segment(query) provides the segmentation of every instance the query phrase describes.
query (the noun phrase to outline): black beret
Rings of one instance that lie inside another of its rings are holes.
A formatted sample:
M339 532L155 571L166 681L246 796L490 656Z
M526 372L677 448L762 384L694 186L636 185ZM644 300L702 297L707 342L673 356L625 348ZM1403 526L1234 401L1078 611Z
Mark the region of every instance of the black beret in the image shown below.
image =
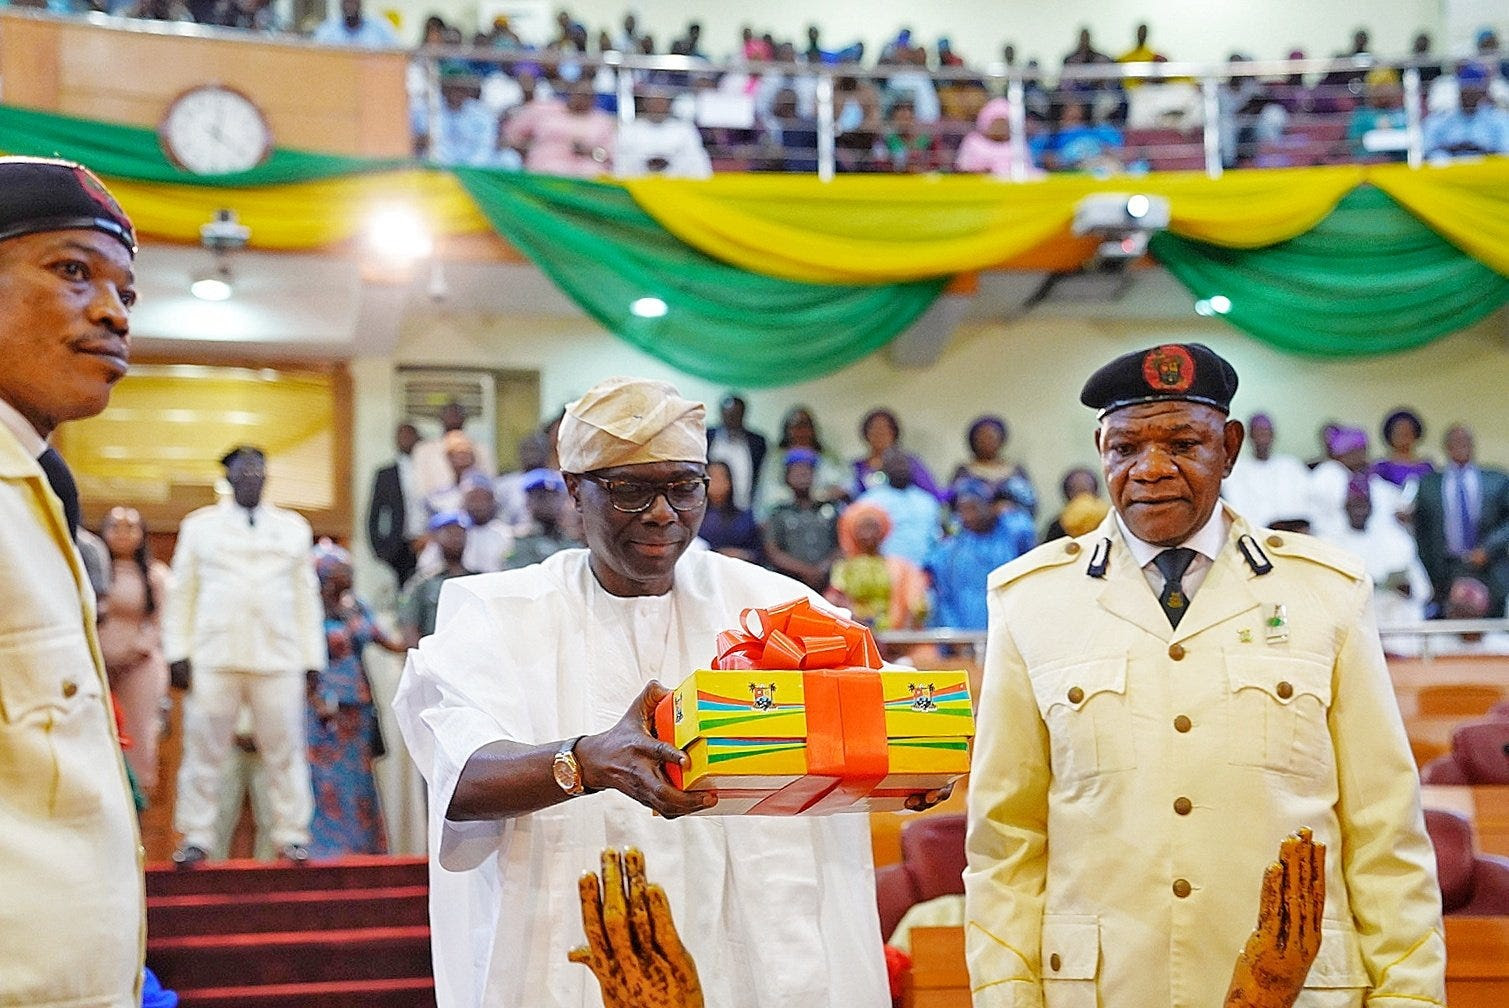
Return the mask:
M1177 343L1162 345L1123 355L1103 366L1090 376L1082 390L1080 398L1083 404L1097 410L1099 417L1132 405L1171 400L1201 403L1227 413L1238 386L1237 374L1230 364L1209 348L1199 343Z
M62 160L21 157L0 157L0 240L41 232L77 229L98 229L119 240L135 256L136 242L131 221L114 198L94 174L79 164Z
M243 455L265 461L265 454L263 450L255 446L247 445L239 445L227 452L220 460L222 466L228 468L234 462Z

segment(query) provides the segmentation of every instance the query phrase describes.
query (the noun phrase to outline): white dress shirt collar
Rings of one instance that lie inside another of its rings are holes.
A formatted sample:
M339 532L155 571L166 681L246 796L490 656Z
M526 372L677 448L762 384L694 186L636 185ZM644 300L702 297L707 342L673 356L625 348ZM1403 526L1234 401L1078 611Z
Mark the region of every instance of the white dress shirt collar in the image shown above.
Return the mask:
M7 401L0 399L0 424L12 432L20 443L24 451L33 458L39 457L48 447L48 443L27 419Z
M1229 534L1231 523L1225 513L1225 508L1219 502L1208 520L1197 532L1179 545L1193 549L1205 559L1213 562L1225 544ZM1139 567L1145 568L1166 548L1150 544L1136 537L1129 530L1117 511L1116 520L1123 538Z

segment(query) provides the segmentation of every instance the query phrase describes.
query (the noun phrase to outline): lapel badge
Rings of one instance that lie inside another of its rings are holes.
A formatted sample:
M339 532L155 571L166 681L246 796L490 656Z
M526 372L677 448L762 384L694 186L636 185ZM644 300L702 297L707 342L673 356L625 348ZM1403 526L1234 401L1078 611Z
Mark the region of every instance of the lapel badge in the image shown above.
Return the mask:
M1243 628L1238 630L1238 638L1239 642L1244 644L1252 642L1253 638L1252 632L1250 628Z
M1285 605L1278 604L1273 607L1272 613L1265 623L1265 639L1268 644L1285 643L1290 638Z

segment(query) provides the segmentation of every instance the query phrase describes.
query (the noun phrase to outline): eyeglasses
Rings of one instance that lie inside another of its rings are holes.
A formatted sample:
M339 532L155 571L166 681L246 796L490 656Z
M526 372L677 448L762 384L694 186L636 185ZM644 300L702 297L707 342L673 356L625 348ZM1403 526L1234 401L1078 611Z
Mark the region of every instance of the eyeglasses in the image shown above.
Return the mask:
M623 513L641 513L651 508L659 497L664 496L671 507L678 512L692 511L704 505L707 498L708 479L704 477L665 483L645 483L634 481L608 479L587 473L581 476L603 487L613 508Z

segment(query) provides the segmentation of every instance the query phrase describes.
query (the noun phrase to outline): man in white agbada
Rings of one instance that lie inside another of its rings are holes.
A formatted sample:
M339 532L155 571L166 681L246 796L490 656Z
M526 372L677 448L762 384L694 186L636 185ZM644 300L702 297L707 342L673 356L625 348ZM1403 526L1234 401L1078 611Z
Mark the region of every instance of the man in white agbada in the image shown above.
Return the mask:
M889 1003L875 900L867 818L680 817L710 806L716 799L671 788L660 765L682 754L647 733L652 707L683 676L711 661L717 631L734 626L741 609L815 595L794 580L708 551L687 551L705 512L705 410L661 382L610 378L569 406L559 432L560 462L589 544L520 570L450 580L442 593L436 632L411 653L395 702L400 728L430 787L431 917L439 1008L594 1008L602 1003L591 972L567 960L567 950L583 943L576 878L597 868L604 847L639 846L654 877L664 886L710 1005L719 1008L878 1008Z
M1294 456L1273 452L1275 429L1272 419L1266 413L1256 413L1250 418L1247 429L1250 451L1241 455L1228 476L1222 482L1221 497L1254 526L1268 528L1277 527L1306 532L1312 520L1311 473L1304 463Z

